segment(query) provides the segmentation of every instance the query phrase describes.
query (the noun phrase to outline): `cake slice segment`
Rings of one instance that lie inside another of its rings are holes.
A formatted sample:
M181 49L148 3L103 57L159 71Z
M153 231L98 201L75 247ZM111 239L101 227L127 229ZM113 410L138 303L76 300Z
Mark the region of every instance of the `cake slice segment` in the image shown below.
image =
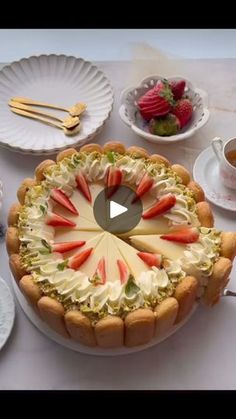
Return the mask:
M94 239L88 240L88 241L84 247L84 249L88 248L93 247L93 250L89 259L82 265L81 270L83 272L90 278L92 278L96 272L97 269L100 261L104 258L105 271L105 275L107 279L107 253L108 242L106 233L103 233L99 235L99 240L97 240L96 236ZM96 245L93 245L94 242L96 242Z
M82 231L71 229L71 230L60 228L55 231L54 241L55 243L62 242L71 242L79 240L86 241L86 242L99 234L99 231L86 231L80 230Z
M143 272L150 270L150 267L141 260L137 254L137 250L122 240L115 236L112 236L112 237L122 256L126 262L132 275L136 278Z
M107 235L107 240L108 244L107 249L107 279L112 282L114 282L118 280L122 282L122 280L119 269L117 261L122 261L127 266L126 262L113 239L113 237L110 233L106 233Z
M93 210L93 206L96 198L100 192L104 189L104 185L101 183L92 183L88 185L90 190L91 196L91 202L89 202L80 190L76 189L73 192L72 196L70 197L71 201L82 217L87 219L92 222L96 222L94 217Z
M161 239L160 235L154 234L148 235L134 235L130 237L131 243L138 249L145 251L156 253L160 253L167 258L172 260L176 260L180 258L184 255L184 251L186 250L186 245L177 243L170 242L163 239Z
M157 200L157 198L149 192L147 193L138 199L140 199L142 203L143 211L148 209L149 208L154 205ZM132 200L132 194L129 193L127 197L124 200L124 201L123 205L126 206L129 204L130 204L130 200ZM136 213L135 209L133 212L134 213Z
M89 221L93 223L97 224L94 216L93 209L93 205L96 198L99 193L104 189L104 184L100 183L89 184L91 195L92 200L90 203L79 189L74 189L73 193L70 198L71 203L78 212L78 215L74 214L64 207L58 203L54 201L53 204L53 211L59 215L63 216L72 221L77 222L81 218Z
M138 224L131 230L127 232L118 235L123 238L128 238L133 235L140 235L159 234L163 234L168 232L170 227L169 224L169 220L163 217L158 217L160 218L145 220L141 218ZM118 229L122 227L121 222L117 227ZM125 220L125 225L127 225L127 220ZM113 226L114 228L114 223Z
M89 230L87 231L96 230L101 230L101 228L97 223L94 217L90 219L90 220L79 213L79 215L74 215L70 213L65 209L57 204L54 207L53 211L60 216L67 218L68 220L73 222L77 224L76 225L73 229L82 230ZM89 206L91 204L88 204L88 208Z
M92 255L97 247L99 243L102 239L104 235L104 233L98 233L93 237L87 240L85 244L79 249L75 250L76 251L67 252L67 258L69 258L69 267L73 269L78 269L82 271L83 273L83 268L86 263L92 259ZM86 258L83 258L84 253L86 256ZM81 263L81 267L80 269L80 264ZM88 250L88 254L86 253ZM78 267L76 267L77 265L78 264ZM81 262L79 263L76 262Z
M101 227L94 221L95 222L92 222L82 217L78 217L76 221L76 225L74 228L74 230L87 231L103 231Z

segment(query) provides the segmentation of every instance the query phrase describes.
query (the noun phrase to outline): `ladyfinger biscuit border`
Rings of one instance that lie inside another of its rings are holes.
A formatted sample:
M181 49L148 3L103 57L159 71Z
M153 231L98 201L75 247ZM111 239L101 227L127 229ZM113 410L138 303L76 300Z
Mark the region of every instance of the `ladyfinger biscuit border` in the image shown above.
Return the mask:
M64 308L62 304L56 300L50 297L46 296L42 296L37 302L37 306L39 310L40 315L43 321L52 329L64 337L68 337L69 336L65 326L64 317Z
M125 319L125 346L130 347L141 345L148 343L152 339L154 335L155 323L155 317L154 312L148 309L140 308L128 314Z
M95 336L94 329L92 326L91 322L88 317L83 314L78 310L69 310L65 315L65 323L67 331L72 339L84 345L92 347L96 346L96 341Z
M108 316L100 320L99 320L95 326L95 335L98 346L105 348L114 348L123 346L124 342L124 324L123 320L119 317L115 316Z
M198 286L198 282L196 278L192 276L186 276L177 286L175 290L174 297L178 301L179 307L175 322L175 324L179 323L181 321L185 318L186 318L193 308L194 304L197 294Z

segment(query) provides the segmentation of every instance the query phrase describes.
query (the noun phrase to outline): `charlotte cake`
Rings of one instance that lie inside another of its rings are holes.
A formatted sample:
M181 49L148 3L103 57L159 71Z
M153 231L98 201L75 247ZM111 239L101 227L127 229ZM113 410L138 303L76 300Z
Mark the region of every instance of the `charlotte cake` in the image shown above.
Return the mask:
M134 146L127 148L119 141L110 141L103 146L92 144L84 145L79 151L68 149L59 153L55 162L51 160L44 160L35 170L35 179L24 179L17 192L18 203L13 204L9 211L6 241L11 271L22 292L44 321L58 333L86 345L110 348L125 345L130 347L143 344L158 336L163 336L190 313L197 299L210 307L219 300L222 290L227 283L236 251L236 234L231 232L221 232L215 229L213 217L209 204L205 200L203 189L192 180L187 169L177 163L173 165L164 157L157 154L149 155L145 149ZM143 215L137 226L130 231L118 237L102 230L93 216L93 204L98 193L106 186L116 186L129 185L143 201Z

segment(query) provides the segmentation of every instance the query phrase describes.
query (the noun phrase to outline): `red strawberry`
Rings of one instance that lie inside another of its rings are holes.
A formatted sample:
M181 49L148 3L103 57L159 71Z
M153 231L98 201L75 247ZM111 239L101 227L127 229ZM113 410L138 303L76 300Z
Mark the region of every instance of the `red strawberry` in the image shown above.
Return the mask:
M159 80L154 88L151 89L144 95L138 100L138 108L142 117L146 120L150 120L151 118L166 115L170 111L171 107L174 103L173 102L173 94L168 84L168 82Z
M186 83L185 80L171 80L173 81L169 81L169 85L173 94L175 100L178 100L182 98L184 91Z
M136 195L133 201L133 202L137 200L136 199L141 197L142 196L148 191L150 190L153 185L154 181L154 180L147 172L142 178L136 190Z
M129 271L126 265L123 261L118 259L117 262L118 267L119 271L121 284L122 284L126 283L129 277Z
M77 210L71 201L63 191L59 189L55 188L56 189L52 189L50 195L53 200L71 212L76 215L78 215L78 211Z
M178 120L179 118L181 128L185 126L188 123L192 116L193 112L193 107L191 101L188 99L182 99L177 102L177 103L172 109L172 113L177 116Z
M183 243L193 243L197 241L199 237L199 232L197 228L196 227L192 227L190 228L183 228L180 230L174 231L172 232L161 236L161 238L165 240Z
M64 253L72 250L82 246L85 244L85 241L75 241L73 242L66 242L54 243L52 246L52 250L53 252Z
M53 213L51 212L47 214L46 219L46 224L50 226L57 227L75 227L76 225L75 223L55 213Z
M69 268L76 270L85 262L90 255L93 249L94 248L89 248L77 254L70 259L68 265Z
M154 266L158 268L160 268L162 263L162 255L158 254L154 254L146 252L138 252L137 254L147 265L151 267Z
M166 195L165 195L158 200L156 204L145 212L142 216L143 219L149 219L154 217L159 216L171 209L175 204L176 202L176 196L170 193Z
M107 187L111 189L108 190L108 197L110 197L115 193L122 181L122 171L118 168L114 166L111 166L108 168L106 184L107 182Z
M86 199L90 202L92 201L91 194L89 187L89 186L86 179L82 173L81 172L78 176L77 174L76 180L77 184L77 188L82 192Z
M94 275L99 278L98 282L96 279L96 285L101 284L105 284L106 282L106 275L105 262L105 258L103 257L99 260L96 271Z

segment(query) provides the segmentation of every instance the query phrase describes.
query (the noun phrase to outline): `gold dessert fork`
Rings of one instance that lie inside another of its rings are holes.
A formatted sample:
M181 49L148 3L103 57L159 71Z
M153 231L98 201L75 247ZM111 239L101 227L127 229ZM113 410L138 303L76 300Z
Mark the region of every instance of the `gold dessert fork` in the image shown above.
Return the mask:
M60 106L32 100L32 99L21 97L13 97L12 100L19 103L32 105L56 109L68 112L71 116L80 116L86 109L86 104L81 102L82 103L77 103L71 107L67 108Z
M35 110L35 109L31 107L12 100L11 99L8 103L12 111L14 107L15 108L32 113L37 114L50 118L54 119L58 121L62 124L63 127L70 129L80 124L80 121L78 117L76 117L68 116L67 118L63 119L55 115L50 114L46 112L44 112L40 110Z
M39 121L46 123L46 124L54 126L63 130L66 135L70 136L74 135L79 132L80 128L80 122L72 128L68 128L61 124L61 123L54 121L51 119L41 116L37 114L20 109L11 107L11 111L22 116L38 120Z

